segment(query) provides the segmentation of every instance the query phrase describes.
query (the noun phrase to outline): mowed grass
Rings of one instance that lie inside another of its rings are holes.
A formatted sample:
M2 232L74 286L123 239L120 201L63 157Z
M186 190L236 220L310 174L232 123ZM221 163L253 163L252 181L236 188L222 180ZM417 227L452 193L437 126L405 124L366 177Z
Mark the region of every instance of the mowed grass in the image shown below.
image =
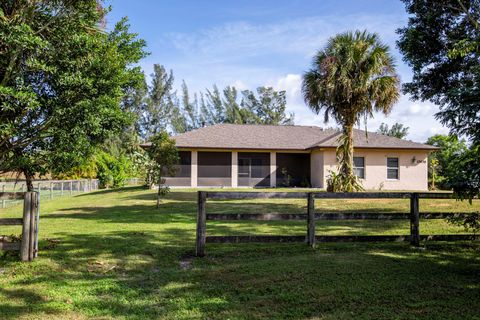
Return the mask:
M20 263L12 256L0 257L0 318L77 319L87 318L168 319L450 319L480 319L480 245L476 242L427 242L420 249L411 247L406 243L367 243L321 244L314 250L302 244L207 244L207 257L193 258L196 214L196 193L191 190L173 190L159 209L155 208L155 192L138 188L127 188L115 191L104 191L46 201L41 203L40 256L32 263ZM207 213L305 213L306 200L259 200L208 201ZM209 222L207 235L267 234L305 234L305 221L255 222ZM408 221L319 221L316 234L408 234ZM326 200L316 201L316 211L409 212L408 200ZM420 210L442 212L468 212L479 210L480 205L452 200L420 200ZM422 221L419 228L423 234L465 233L463 229L451 225L442 220ZM21 216L21 206L0 210L1 217ZM20 233L20 228L1 226L0 234Z

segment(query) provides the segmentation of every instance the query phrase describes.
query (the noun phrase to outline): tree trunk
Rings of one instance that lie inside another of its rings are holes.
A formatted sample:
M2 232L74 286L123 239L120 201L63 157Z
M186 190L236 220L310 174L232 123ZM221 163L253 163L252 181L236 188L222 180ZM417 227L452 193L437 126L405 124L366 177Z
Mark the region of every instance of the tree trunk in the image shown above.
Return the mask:
M343 130L344 139L344 143L342 151L342 159L340 171L348 179L353 176L353 125L346 125Z
M34 191L33 180L34 177L27 168L26 170L23 170L23 172L25 176L26 184L28 193Z

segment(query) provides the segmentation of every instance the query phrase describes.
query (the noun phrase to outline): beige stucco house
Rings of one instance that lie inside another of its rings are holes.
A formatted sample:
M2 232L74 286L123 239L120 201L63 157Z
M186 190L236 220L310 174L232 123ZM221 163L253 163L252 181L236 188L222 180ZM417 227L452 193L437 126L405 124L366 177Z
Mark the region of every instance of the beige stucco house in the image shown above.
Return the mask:
M336 152L340 131L333 129L324 129L314 126L287 126L218 124L194 130L174 137L181 159L177 174L166 179L166 183L171 186L196 187L305 187L326 188L328 173L337 169ZM366 136L365 131L354 130L354 163L355 171L365 189L402 190L427 190L427 155L436 148L432 146L370 132Z

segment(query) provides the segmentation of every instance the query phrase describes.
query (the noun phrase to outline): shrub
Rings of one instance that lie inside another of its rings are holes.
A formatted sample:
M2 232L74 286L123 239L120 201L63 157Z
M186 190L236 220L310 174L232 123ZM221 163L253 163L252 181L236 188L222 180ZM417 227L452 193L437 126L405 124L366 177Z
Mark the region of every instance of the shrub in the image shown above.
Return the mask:
M105 152L101 151L96 155L97 173L97 177L99 181L100 188L117 188L123 186L127 177L127 173L129 170L130 162L123 156L116 158Z

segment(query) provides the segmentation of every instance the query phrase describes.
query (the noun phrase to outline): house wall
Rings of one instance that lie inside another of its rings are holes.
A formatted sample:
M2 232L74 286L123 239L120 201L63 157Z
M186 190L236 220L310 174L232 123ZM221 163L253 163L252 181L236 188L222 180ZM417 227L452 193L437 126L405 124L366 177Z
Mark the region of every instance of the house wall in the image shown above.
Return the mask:
M370 190L374 189L391 190L428 190L427 165L428 150L368 149L355 149L354 156L361 156L365 158L365 179L360 180L365 189ZM288 153L287 151L267 150L199 150L192 149L188 150L184 149L183 151L191 151L190 187L213 185L209 183L205 184L205 179L212 179L207 177L202 178L202 174L198 174L198 170L202 167L202 163L198 163L198 154L205 151L212 152L227 153L230 155L228 163L224 163L230 168L231 175L225 172L221 175L225 181L222 180L222 185L235 187L238 186L238 165L237 161L238 153L251 152L270 153L270 182L271 186L277 185L277 177L279 169L279 164L277 164L277 153ZM337 171L337 162L334 148L322 149L312 150L310 156L310 179L312 187L321 188L327 188L326 180L330 171ZM387 157L399 157L399 180L391 180L387 179ZM187 185L171 179L172 185L183 186ZM311 152L299 152L291 151L291 153L302 153L306 154ZM214 158L218 158L214 154L210 154ZM411 162L415 156L415 163Z
M355 149L354 156L365 157L365 179L361 179L362 186L368 190L376 189L389 190L428 190L428 151L422 150L409 150L387 149L376 150L368 149ZM337 165L335 149L323 150L324 174L323 183L326 188L326 181L329 171L337 171ZM387 179L387 157L397 157L399 160L399 180L394 180Z
M311 181L312 187L317 188L323 188L324 186L324 152L320 150L313 150L311 154Z

